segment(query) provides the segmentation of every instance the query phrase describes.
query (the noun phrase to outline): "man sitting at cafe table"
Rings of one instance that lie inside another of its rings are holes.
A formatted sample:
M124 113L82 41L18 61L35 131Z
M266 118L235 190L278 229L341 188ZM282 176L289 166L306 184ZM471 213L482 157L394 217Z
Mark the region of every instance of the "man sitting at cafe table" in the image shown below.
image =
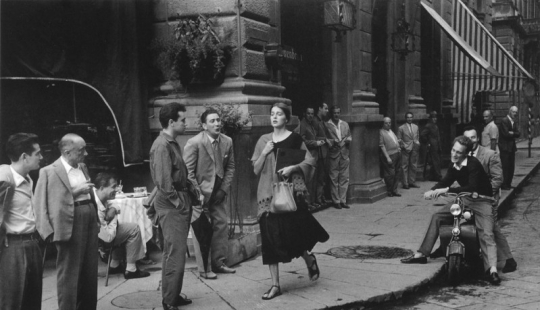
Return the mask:
M151 274L137 268L136 261L145 257L143 242L139 226L135 223L123 222L119 224L117 216L120 211L113 207L109 207L107 201L115 198L117 183L117 178L110 173L102 172L97 175L94 182L96 186L94 189L96 200L98 207L98 214L101 224L100 230L98 236L104 243L112 243L113 247L125 243L126 257L126 262L125 273L121 261L122 257L120 248L115 249L112 254L112 259L109 268L109 274L113 274L124 273L124 279L131 279L147 277Z

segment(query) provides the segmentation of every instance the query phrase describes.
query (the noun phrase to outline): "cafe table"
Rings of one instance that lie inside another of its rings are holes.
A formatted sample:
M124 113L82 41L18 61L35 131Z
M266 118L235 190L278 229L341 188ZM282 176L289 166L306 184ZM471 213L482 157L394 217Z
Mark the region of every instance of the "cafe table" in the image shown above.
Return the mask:
M136 223L140 228L145 254L146 252L146 243L153 238L153 225L146 213L146 209L143 205L143 203L148 196L136 197L132 194L126 194L119 196L113 200L108 200L109 207L114 207L121 212L117 215L119 224L126 223Z

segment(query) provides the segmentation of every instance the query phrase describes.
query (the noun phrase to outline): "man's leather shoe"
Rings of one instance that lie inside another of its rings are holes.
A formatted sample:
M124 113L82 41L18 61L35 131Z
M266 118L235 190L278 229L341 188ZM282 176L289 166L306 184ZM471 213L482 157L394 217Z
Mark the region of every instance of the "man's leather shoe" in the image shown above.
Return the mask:
M344 209L350 209L350 206L346 205L348 204L342 203L339 205Z
M164 310L179 310L178 307L187 305L192 304L192 300L188 299L187 297L185 298L181 296L178 296L176 303L173 305L169 305L162 301L162 305Z
M333 206L333 207L337 209L342 209L341 205L339 203L335 203L331 205Z
M208 272L200 272L199 275L202 278L209 280L217 279L217 275L213 272L212 271Z
M225 265L223 265L217 268L213 268L213 271L216 273L227 273L232 274L236 273L236 270L228 267Z
M405 185L404 184L403 189L409 189L409 186Z
M504 273L514 272L517 268L517 262L512 258L506 260L506 263L502 271Z
M439 247L433 252L428 256L433 259L441 257L445 257L446 253L445 252L442 248Z
M417 258L413 257L415 256L413 255L407 258L401 259L401 263L408 264L425 264L427 263L427 259L425 256Z
M124 273L124 277L126 280L131 279L142 278L147 277L151 274L149 272L140 270L141 269L136 269L136 271L134 272L127 271Z
M409 187L412 188L420 188L418 185L414 184L410 184Z
M493 272L488 276L488 280L491 284L495 285L499 285L501 282L501 281L500 277L499 277L497 272Z
M401 197L402 195L396 192L393 192L393 196L397 197Z
M123 265L121 264L117 265L119 266L112 268L113 267L109 267L109 275L116 274L120 274L124 273L125 269Z

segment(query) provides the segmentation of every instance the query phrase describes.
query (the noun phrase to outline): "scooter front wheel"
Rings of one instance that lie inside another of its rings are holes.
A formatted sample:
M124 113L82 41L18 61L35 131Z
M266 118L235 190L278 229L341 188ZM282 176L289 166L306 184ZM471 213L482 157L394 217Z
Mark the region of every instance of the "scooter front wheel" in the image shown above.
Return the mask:
M461 264L461 259L462 259L461 255L450 255L448 261L448 265L447 269L448 275L448 279L449 283L453 286L457 286L459 282L460 278Z

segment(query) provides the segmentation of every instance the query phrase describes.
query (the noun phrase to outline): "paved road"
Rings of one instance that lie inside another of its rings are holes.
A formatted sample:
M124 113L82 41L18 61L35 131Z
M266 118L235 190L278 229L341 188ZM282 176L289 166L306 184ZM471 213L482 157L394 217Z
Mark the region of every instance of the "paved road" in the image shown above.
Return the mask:
M420 292L396 302L376 305L362 309L387 309L391 310L404 309L427 309L431 310L448 309L472 310L481 309L495 310L500 309L540 309L540 187L540 173L536 173L517 194L510 207L499 223L511 246L514 256L518 263L518 271L507 274L501 274L502 282L500 286L491 286L488 282L477 279L467 279L465 283L455 288L447 286L444 279L437 280L434 284Z

